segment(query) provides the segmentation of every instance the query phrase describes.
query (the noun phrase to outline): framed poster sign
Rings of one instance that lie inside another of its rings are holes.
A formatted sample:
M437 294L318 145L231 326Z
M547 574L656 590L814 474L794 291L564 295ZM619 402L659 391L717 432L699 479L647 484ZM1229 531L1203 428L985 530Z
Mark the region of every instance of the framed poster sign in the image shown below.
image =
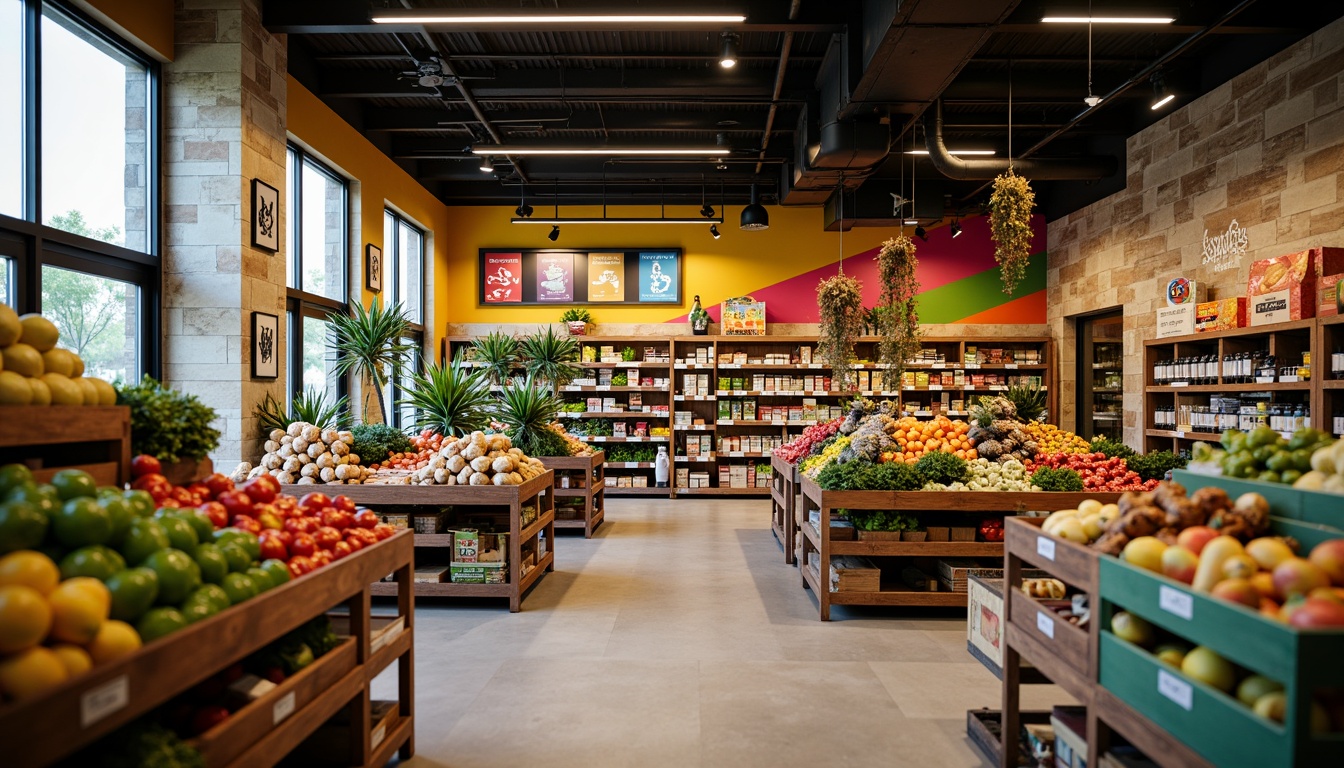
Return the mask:
M504 305L589 304L659 304L680 305L682 301L682 251L678 249L535 249L483 248L478 252L478 304L482 306Z

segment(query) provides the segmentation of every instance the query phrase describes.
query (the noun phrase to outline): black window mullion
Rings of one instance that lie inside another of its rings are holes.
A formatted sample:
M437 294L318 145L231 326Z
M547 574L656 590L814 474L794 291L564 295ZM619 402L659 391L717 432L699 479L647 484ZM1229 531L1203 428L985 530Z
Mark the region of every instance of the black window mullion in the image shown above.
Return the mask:
M24 5L22 107L24 114L22 125L23 173L22 215L26 220L41 223L41 180L39 162L41 147L41 134L39 128L39 117L41 109L40 45L41 9L39 0L26 0Z

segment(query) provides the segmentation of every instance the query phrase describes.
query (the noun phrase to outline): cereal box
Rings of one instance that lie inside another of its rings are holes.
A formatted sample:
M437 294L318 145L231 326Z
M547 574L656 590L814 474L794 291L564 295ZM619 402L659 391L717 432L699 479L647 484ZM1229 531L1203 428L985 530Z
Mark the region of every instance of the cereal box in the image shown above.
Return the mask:
M1318 277L1318 300L1316 314L1319 317L1334 316L1339 314L1338 290L1339 284L1344 278L1344 273Z
M1313 262L1314 251L1308 250L1254 262L1250 268L1247 293L1249 319L1252 326L1292 321L1312 317L1316 306L1316 272Z
M722 333L726 335L752 335L761 336L766 335L766 302L756 302L749 295L723 301L721 307L721 323Z
M1195 332L1220 331L1244 327L1246 323L1246 297L1241 297L1230 298L1200 303L1196 304L1195 325Z

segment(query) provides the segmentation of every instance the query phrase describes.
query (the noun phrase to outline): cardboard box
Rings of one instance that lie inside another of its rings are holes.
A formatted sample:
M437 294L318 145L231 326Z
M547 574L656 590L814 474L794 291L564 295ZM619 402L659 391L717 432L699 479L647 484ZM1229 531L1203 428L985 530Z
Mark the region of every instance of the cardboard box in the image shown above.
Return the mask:
M1201 332L1220 331L1246 327L1246 311L1247 301L1245 297L1230 298L1200 303L1196 305L1195 314L1195 332Z
M1344 278L1344 274L1334 274L1318 277L1318 301L1316 311L1316 317L1335 316L1339 314L1338 291L1338 285Z
M453 530L454 542L452 557L453 562L470 563L478 562L480 549L480 533L474 529Z
M507 572L504 562L484 563L452 563L450 567L450 578L452 583L481 584L504 584Z
M1248 309L1250 325L1255 326L1299 320L1313 316L1317 302L1315 256L1319 248L1257 261L1251 265L1248 280Z
M766 302L756 302L750 297L740 297L724 301L721 306L721 332L726 335L745 335L762 336L766 335Z

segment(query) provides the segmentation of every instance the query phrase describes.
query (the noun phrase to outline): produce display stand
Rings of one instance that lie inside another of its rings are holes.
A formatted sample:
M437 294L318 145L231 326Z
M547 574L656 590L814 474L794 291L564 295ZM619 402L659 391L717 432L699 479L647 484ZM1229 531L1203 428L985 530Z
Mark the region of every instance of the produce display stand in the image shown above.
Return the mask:
M570 456L538 457L548 469L556 471L555 498L582 498L582 518L564 519L558 517L555 521L555 529L582 529L586 538L591 538L595 529L603 522L605 511L605 452L598 451L588 456ZM563 487L562 478L569 476L569 487Z
M1116 500L1120 494L1045 492L933 491L823 491L813 478L802 475L802 499L798 517L802 540L799 564L804 588L812 588L818 600L820 620L829 621L830 605L943 606L966 606L966 593L939 591L916 591L897 583L884 583L880 592L831 592L829 588L829 563L832 556L846 555L892 557L1003 557L1004 544L995 542L920 542L872 540L862 541L833 541L830 534L830 522L835 509L893 510L915 512L924 511L998 516L1020 514L1030 510L1051 510L1075 507L1085 499ZM820 510L820 531L807 522L807 513L814 509Z
M29 467L38 481L46 482L60 469L77 468L89 473L99 485L121 485L130 481L130 408L125 406L12 406L4 408L4 418L0 420L0 464L20 463Z
M554 470L547 471L517 486L421 485L368 484L341 486L341 492L356 503L376 509L381 506L418 506L439 509L451 507L454 514L487 514L507 516L509 522L507 578L504 584L480 584L437 582L416 582L413 589L416 597L508 598L510 612L519 612L524 594L545 574L554 569ZM443 553L436 559L446 566L454 543L453 533L414 533L414 546L422 551L422 560L436 560L428 551L436 550ZM522 568L522 544L538 540L537 559L534 567L524 575ZM522 526L522 507L535 502L538 508L537 518L526 527ZM389 583L373 584L373 595L389 595L397 592L399 586ZM538 538L544 534L546 551L542 554Z
M411 534L401 533L149 644L129 656L98 667L34 699L0 708L0 733L6 734L3 761L7 768L46 766L70 755L159 706L335 606L344 604L349 616L349 640L194 741L209 766L273 766L343 708L350 709L350 743L344 746L348 765L383 766L397 751L404 760L414 753L412 609L413 550ZM370 684L394 660L398 665L399 692L395 723L377 740L369 718ZM371 585L393 573L401 631L376 643L372 640Z
M795 514L795 505L796 493L794 487L796 465L788 463L779 457L772 455L771 500L771 523L772 531L784 550L785 563L791 565L796 563L795 555L798 529Z

